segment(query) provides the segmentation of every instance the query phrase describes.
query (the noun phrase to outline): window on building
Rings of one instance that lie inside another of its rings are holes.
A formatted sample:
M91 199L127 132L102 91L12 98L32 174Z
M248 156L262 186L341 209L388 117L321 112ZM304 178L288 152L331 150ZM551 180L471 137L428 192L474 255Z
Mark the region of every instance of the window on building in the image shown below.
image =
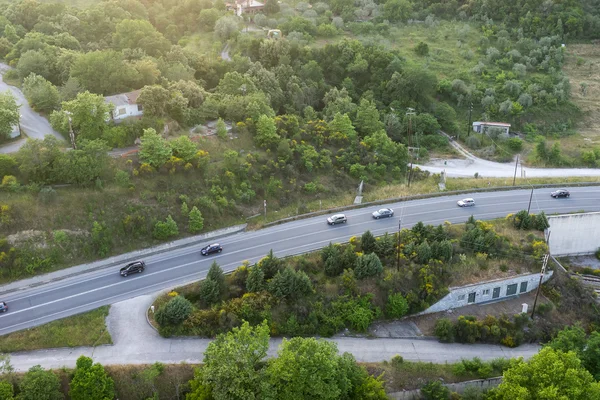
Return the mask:
M118 115L122 115L126 113L126 108L119 108L118 111Z
M465 295L463 294L458 296L458 301L464 301L465 299Z
M137 110L139 111L143 111L143 109L142 105L138 104L137 106Z
M489 296L490 293L490 289L484 289L482 295L485 296Z
M520 287L520 291L518 292L523 293L527 291L527 288L528 282L526 281L522 282L521 281Z
M512 285L508 285L507 288L506 295L508 296L513 295L517 293L517 290L518 284L510 284Z

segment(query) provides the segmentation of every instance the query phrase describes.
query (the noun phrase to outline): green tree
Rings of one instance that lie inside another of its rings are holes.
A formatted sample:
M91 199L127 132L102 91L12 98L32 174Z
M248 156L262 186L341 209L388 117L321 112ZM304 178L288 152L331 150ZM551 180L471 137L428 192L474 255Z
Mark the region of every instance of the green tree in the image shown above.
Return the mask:
M107 256L112 246L112 236L109 230L105 224L94 220L92 228L91 237L93 246L95 251L98 256L103 257Z
M0 399L7 400L13 400L14 398L14 388L12 383L4 381L0 381Z
M410 16L412 12L412 4L407 0L389 0L384 4L383 13L384 17L391 22L406 22Z
M280 11L280 7L277 0L266 0L264 9L266 14L268 15L272 15L277 13Z
M198 292L199 297L205 305L210 306L219 302L221 298L221 294L219 285L216 281L209 279L205 279L200 282Z
M265 286L265 279L263 270L259 267L255 265L249 269L249 272L246 281L246 288L248 292L259 292L263 290Z
M400 293L389 293L387 304L385 309L386 313L389 318L401 318L408 313L409 309L408 303L405 297Z
M37 365L30 368L21 381L19 385L20 392L18 396L18 400L60 400L64 399L64 395L61 392L61 386L58 377L51 371L46 371L41 366Z
M356 111L355 125L362 137L369 135L384 128L383 124L380 120L380 116L378 111L374 102L366 99L362 99Z
M227 131L225 123L222 118L219 118L216 125L216 132L217 136L221 139L226 139L227 137Z
M0 154L0 179L7 175L14 175L17 168L17 162L13 156L6 154Z
M366 254L359 257L354 272L358 279L364 279L368 277L379 275L383 272L383 266L378 256L374 253L369 253L371 254Z
M198 24L201 31L206 32L211 32L214 30L216 22L220 16L220 14L217 9L212 8L207 9L203 9L200 13L198 19Z
M139 156L141 161L148 164L157 169L164 165L171 157L172 153L171 147L167 141L152 128L144 129L142 137L140 138L141 142Z
M593 331L587 341L586 345L582 352L580 357L585 368L593 375L596 380L600 380L600 333L596 331Z
M254 138L255 141L258 146L268 149L274 149L281 139L277 133L277 129L275 123L273 119L265 115L261 115L258 120L256 127L256 132Z
M168 303L159 309L156 313L155 317L157 322L162 326L173 325L177 325L186 320L193 310L191 302L181 295L179 295L170 299Z
M269 291L274 295L281 298L286 298L293 299L302 297L312 292L313 288L310 279L304 271L296 271L288 265L283 271L279 271L269 282Z
M186 163L192 162L195 158L198 151L196 144L190 140L189 136L182 135L173 140L170 141L169 144L172 150L172 155L183 160Z
M111 160L108 154L108 148L103 140L88 140L80 139L78 149L63 153L58 158L54 166L54 173L56 180L67 183L72 183L85 186L93 184L97 179L112 176Z
M150 56L157 57L169 51L170 47L169 41L147 20L135 19L125 19L116 24L115 28L115 32L113 36L113 43L115 47L120 50L127 49L141 49Z
M44 52L40 50L26 50L19 58L16 68L18 74L21 79L28 77L32 73L43 77L47 79L51 77L50 70L50 64L48 58Z
M112 400L115 396L114 383L112 378L108 376L102 365L98 363L94 364L92 358L81 356L77 359L74 375L70 383L69 397L73 400Z
M367 231L365 231L361 237L360 243L361 245L361 249L364 254L369 254L375 252L376 248L376 239L373 235L368 229Z
M272 248L266 257L260 260L257 265L263 270L266 280L273 278L276 274L278 272L283 268L283 264L282 260L274 256Z
M177 236L179 232L177 224L169 214L165 221L156 221L153 231L153 236L155 239L164 240Z
M357 136L355 129L350 119L347 114L336 113L333 118L333 119L328 125L331 132L332 137L341 139L346 140L354 140Z
M60 97L58 90L53 84L45 79L41 76L32 73L23 80L23 92L29 103L34 110L39 111L48 112L58 108Z
M346 245L341 257L341 262L344 270L353 270L356 266L358 262L358 257L353 246L349 244L350 245Z
M171 96L169 90L159 85L152 85L148 86L145 86L141 91L137 101L138 104L142 105L146 116L163 117L167 115L167 105Z
M18 106L15 99L9 90L5 92L0 94L0 138L4 137L4 138L8 139L15 125L18 124L20 117L19 110L20 106Z
M340 247L331 243L327 247L322 250L322 256L324 260L324 268L326 275L333 277L340 275L343 271L344 264L342 263Z
M415 46L414 50L416 54L421 56L425 56L429 54L429 48L427 44L421 41Z
M213 262L207 274L207 279L213 280L218 284L219 288L221 294L225 293L226 287L226 282L225 277L223 271L219 265L215 262Z
M54 129L62 133L67 137L69 130L69 118L71 118L71 125L77 139L81 138L88 139L100 139L107 128L106 119L113 108L112 104L107 104L102 96L86 91L78 94L74 100L63 102L61 111L56 111L51 114L50 120Z
M545 229L549 228L549 223L544 211L541 211L535 218L535 228L538 230L543 232Z
M214 29L217 38L224 42L230 39L239 35L239 20L237 17L230 15L219 18L216 22Z
M128 83L135 80L137 72L130 64L124 62L123 57L121 53L113 50L92 51L78 56L71 67L70 76L76 79L82 88L96 94L106 95L124 92L128 89Z
M450 390L439 381L432 381L421 387L421 392L424 400L447 400L450 396Z
M503 373L503 382L489 393L489 399L494 400L557 399L582 400L595 400L600 399L600 383L596 382L592 376L581 364L580 360L574 352L565 353L559 350L555 350L550 347L545 347L527 362L520 360L511 362L511 366Z
M579 325L574 326L568 326L558 332L556 336L546 346L565 353L571 351L575 352L580 357L586 345L587 340L585 330Z
M218 335L216 339L209 344L204 354L204 364L199 373L195 375L194 381L198 380L211 388L213 400L257 400L262 398L260 387L264 379L261 367L267 354L269 343L269 327L266 321L255 327L251 327L248 322L243 322L241 327L234 328L229 333Z
M268 364L266 373L269 384L269 389L265 397L267 399L321 400L346 398L351 389L351 383L346 374L345 366L338 354L337 345L332 342L310 338L301 338L297 337L289 340L284 339L278 353L278 357L274 359Z
M204 219L201 213L195 205L189 213L189 222L188 224L190 233L195 233L200 232L203 228L204 223Z
M55 169L57 163L62 154L61 148L61 144L55 136L47 135L43 140L35 139L28 139L24 145L19 150L16 155L16 159L19 165L19 171L25 176L27 180L38 183L52 183L56 180Z

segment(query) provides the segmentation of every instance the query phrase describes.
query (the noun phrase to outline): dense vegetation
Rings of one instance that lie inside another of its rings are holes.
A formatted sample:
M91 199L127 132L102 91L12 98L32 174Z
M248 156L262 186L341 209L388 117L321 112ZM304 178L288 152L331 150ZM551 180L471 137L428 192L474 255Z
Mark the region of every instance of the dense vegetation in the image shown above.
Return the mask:
M537 262L547 250L546 244L533 234L528 234L528 239L519 243L497 233L492 224L471 219L463 226L446 224L435 227L419 223L409 230L405 229L400 233L399 244L397 235L386 235L376 238L368 231L359 239L354 237L345 245L330 244L318 253L281 260L271 253L254 265L244 265L226 277L216 263L212 265L206 279L196 284L178 289L158 299L155 319L162 335L197 335L210 337L228 331L246 321L254 325L267 320L272 334L297 336L312 335L330 336L345 328L358 332L366 332L373 321L382 318L395 319L424 310L445 295L449 286L454 286L474 275L482 277L508 273L508 263L513 271L537 267ZM513 347L524 339L522 334L516 335L515 328L507 332L504 324L497 341ZM509 226L515 224L516 218L512 216L502 223ZM546 220L541 213L537 219Z

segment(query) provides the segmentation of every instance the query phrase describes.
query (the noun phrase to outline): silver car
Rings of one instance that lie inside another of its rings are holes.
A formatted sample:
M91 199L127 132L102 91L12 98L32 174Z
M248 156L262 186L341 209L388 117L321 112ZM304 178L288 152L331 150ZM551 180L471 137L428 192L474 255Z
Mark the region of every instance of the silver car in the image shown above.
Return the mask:
M334 215L331 215L333 216L327 218L327 222L329 225L333 225L345 223L347 222L347 218L346 218L345 214L338 214Z
M459 207L467 207L474 206L475 204L474 199L470 198L466 198L458 201L457 204Z
M394 212L392 209L388 208L383 208L372 213L373 218L377 219L389 217L393 217L394 213Z

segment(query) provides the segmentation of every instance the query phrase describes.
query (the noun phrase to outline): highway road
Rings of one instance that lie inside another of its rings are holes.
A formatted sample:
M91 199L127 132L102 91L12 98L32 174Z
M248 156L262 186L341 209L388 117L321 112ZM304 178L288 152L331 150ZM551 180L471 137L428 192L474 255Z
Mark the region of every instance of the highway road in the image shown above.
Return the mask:
M220 254L204 257L199 254L199 250L205 243L145 258L146 269L144 273L123 278L118 274L119 267L111 267L12 293L1 299L8 303L11 311L0 315L0 335L35 326L54 320L141 295L151 293L204 278L212 262L216 261L226 272L234 270L245 260L256 262L271 250L279 257L308 252L324 247L330 242L347 242L349 238L369 230L376 235L395 232L398 228L400 215L402 215L402 228L408 228L420 221L436 225L444 222L463 223L471 214L480 219L494 219L527 208L531 190L517 190L442 197L411 201L386 205L396 210L393 218L374 220L371 215L373 211L384 206L371 207L347 211L348 223L336 226L327 225L323 216L296 221L257 231L240 233L219 240L225 250ZM543 210L548 214L584 211L600 211L600 187L571 188L571 198L554 199L549 196L550 189L538 189L534 193L530 211L536 213ZM477 206L469 208L458 208L456 202L463 197L474 197Z

